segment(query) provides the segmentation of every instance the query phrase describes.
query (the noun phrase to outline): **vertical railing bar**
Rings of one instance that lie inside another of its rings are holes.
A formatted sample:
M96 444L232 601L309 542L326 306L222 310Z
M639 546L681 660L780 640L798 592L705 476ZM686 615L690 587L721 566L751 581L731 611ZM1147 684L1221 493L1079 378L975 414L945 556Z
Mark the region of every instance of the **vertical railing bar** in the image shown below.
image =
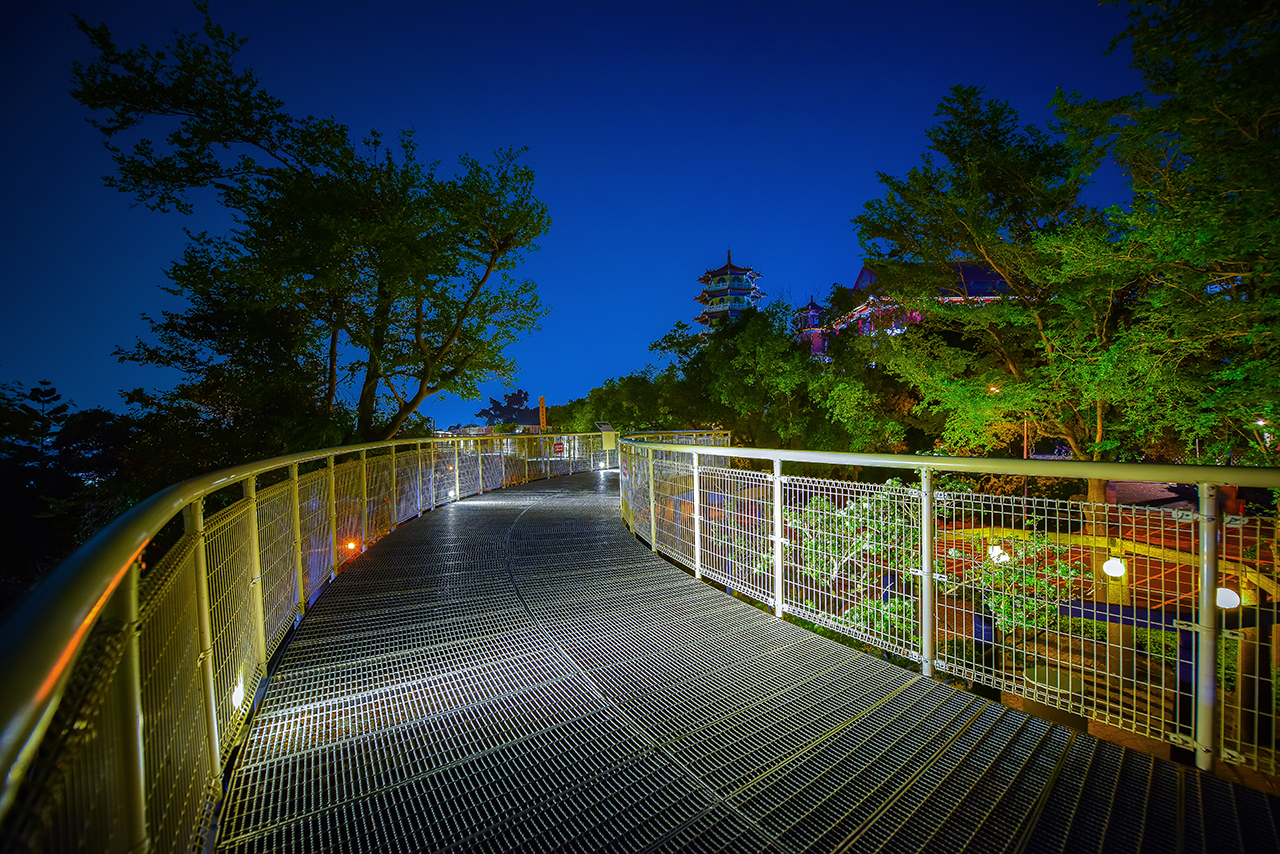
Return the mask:
M923 467L920 471L921 483L921 527L920 531L921 553L920 557L921 569L920 622L922 675L929 677L934 676L935 642L935 581L933 571L934 544L936 522L935 515L932 470Z
M461 498L460 479L460 455L461 439L455 439L453 443L454 445L454 451L455 463L453 468L454 474L455 488L453 494L453 500L457 501Z
M361 526L360 549L363 553L365 544L368 539L368 473L367 452L362 448L359 452L360 470L360 492Z
M654 471L653 462L653 447L647 447L648 473L648 498L650 522L650 546L652 551L656 553L657 549L656 524L657 516L655 498Z
M435 478L437 462L437 449L439 442L434 440L429 444L430 454L430 471L428 484L430 497L430 505L432 512L436 507L436 497Z
M127 788L122 797L125 807L124 825L125 841L129 851L146 851L149 847L147 816L145 741L143 731L141 668L141 635L139 619L139 585L141 565L135 560L127 571L120 587L111 598L112 616L120 622L124 638L124 647L117 674L118 707L122 728L122 756L125 767L122 775Z
M483 478L483 446L484 438L477 439L477 495L483 495L484 491Z
M248 504L248 544L247 548L250 565L250 600L256 657L256 666L265 678L267 661L265 630L265 614L259 531L257 515L256 475L251 475L242 481L243 497Z
M394 531L398 525L399 520L397 474L397 458L395 445L393 443L390 447L390 518L389 526L390 530Z
M339 538L337 516L336 471L335 473L336 459L334 455L328 455L327 460L327 484L331 555L330 568L331 578L338 565L337 556L339 552L338 542Z
M221 788L221 760L213 663L213 647L209 588L205 546L205 537L203 515L203 499L198 499L184 508L184 527L186 532L195 536L193 555L197 600L197 627L200 652L198 656L204 697L204 712L207 731L206 746L210 768L211 784L215 791Z
M422 442L418 441L415 445L415 458L416 476L415 480L416 498L416 515L421 516L423 510L422 495Z
M300 492L298 466L296 462L289 466L293 548L296 573L298 617L304 615L306 610L307 596L306 582L309 575L306 571L303 556L301 530Z
M1217 679L1217 636L1218 630L1216 593L1218 584L1218 551L1217 486L1212 484L1198 483L1199 500L1200 596L1198 614L1197 649L1197 693L1195 731L1197 768L1212 772L1216 752L1215 711Z
M701 503L700 492L701 488L700 477L700 456L695 450L692 454L693 474L693 499L692 506L694 546L693 551L694 575L696 579L701 579L702 575L701 568Z
M773 462L772 490L773 494L773 517L772 522L773 534L774 610L775 616L780 618L784 615L783 558L783 516L782 507L783 493L782 462L780 457L774 457Z

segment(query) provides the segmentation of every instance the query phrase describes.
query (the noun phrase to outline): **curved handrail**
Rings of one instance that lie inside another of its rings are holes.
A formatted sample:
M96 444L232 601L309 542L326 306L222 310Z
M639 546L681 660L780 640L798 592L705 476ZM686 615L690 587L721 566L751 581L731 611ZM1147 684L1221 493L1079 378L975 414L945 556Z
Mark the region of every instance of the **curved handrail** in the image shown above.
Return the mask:
M387 450L392 460L398 448L403 453L418 452L419 491L422 486L421 461L431 445L433 462L464 448L476 454L480 476L484 477L486 449L525 448L526 475L530 459L541 465L550 454L546 443L575 439L574 448L590 447L592 454L604 453L599 433L586 434L524 434L511 436L399 439L304 452L240 465L199 476L166 488L116 518L58 566L14 609L0 629L0 767L6 769L0 790L0 821L6 816L61 697L78 656L94 626L113 608L137 620L136 573L132 586L133 606L120 611L115 603L128 574L138 566L144 550L167 524L214 492L245 483L249 507L254 509L257 477L289 468L296 480L298 466L327 459L331 478L336 458ZM499 486L478 484L476 489L486 491ZM450 501L462 497L449 491ZM419 512L425 509L419 493ZM396 495L389 496L394 509Z
M891 469L943 471L1143 482L1197 483L1224 484L1265 488L1280 488L1280 468L1080 461L1060 459L1050 460L851 453L733 447L718 455L738 458L821 464L852 467L860 466ZM660 451L689 452L688 444L649 441L637 442L630 436L619 441Z

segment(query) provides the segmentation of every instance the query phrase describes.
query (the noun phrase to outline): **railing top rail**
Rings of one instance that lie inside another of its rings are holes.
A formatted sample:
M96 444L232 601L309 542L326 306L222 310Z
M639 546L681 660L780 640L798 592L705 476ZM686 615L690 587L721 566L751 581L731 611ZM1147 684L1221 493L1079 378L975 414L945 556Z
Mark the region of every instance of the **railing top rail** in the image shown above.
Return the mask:
M703 452L696 446L670 443L634 442L628 438L621 441L648 449L686 453L698 452L739 458L915 470L946 471L1148 482L1227 484L1253 487L1280 488L1280 468L1102 462L919 455L862 454L852 453L761 449L735 447L709 447Z
M0 625L0 673L4 673L4 690L0 692L0 766L6 777L0 784L0 802L10 798L27 763L17 761L38 744L81 645L128 570L159 531L187 505L251 477L299 464L371 450L493 438L494 437L433 437L394 439L292 454L244 464L201 475L162 490L115 519L60 564ZM535 438L531 433L495 438ZM541 436L598 435L587 434L546 433Z

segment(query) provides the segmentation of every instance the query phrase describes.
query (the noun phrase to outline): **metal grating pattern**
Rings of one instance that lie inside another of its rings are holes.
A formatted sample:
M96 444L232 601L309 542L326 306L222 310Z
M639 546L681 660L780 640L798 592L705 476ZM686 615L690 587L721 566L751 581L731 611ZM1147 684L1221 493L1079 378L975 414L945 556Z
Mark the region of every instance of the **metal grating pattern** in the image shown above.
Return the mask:
M405 524L352 561L303 617L240 751L220 820L218 848L230 851L1076 851L1277 850L1280 801L1041 721L819 638L688 577L633 540L617 519L617 472L596 472L513 488L441 507ZM683 474L668 465L653 480L676 499ZM742 491L742 512L768 512L769 496ZM454 472L424 455L424 474ZM475 452L459 457L475 472Z

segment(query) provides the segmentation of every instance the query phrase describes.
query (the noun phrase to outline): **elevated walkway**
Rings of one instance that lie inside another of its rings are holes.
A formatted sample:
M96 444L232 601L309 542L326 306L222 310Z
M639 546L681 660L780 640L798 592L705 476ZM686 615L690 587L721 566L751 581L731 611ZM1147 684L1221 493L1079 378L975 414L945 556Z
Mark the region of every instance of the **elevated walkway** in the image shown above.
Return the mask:
M1271 852L1280 849L1280 801L1198 772L1082 735L912 674L794 627L705 585L653 555L628 535L617 514L617 472L597 472L515 487L442 507L404 525L346 567L303 620L282 658L238 756L219 821L217 850L229 852L360 851L1227 851Z

